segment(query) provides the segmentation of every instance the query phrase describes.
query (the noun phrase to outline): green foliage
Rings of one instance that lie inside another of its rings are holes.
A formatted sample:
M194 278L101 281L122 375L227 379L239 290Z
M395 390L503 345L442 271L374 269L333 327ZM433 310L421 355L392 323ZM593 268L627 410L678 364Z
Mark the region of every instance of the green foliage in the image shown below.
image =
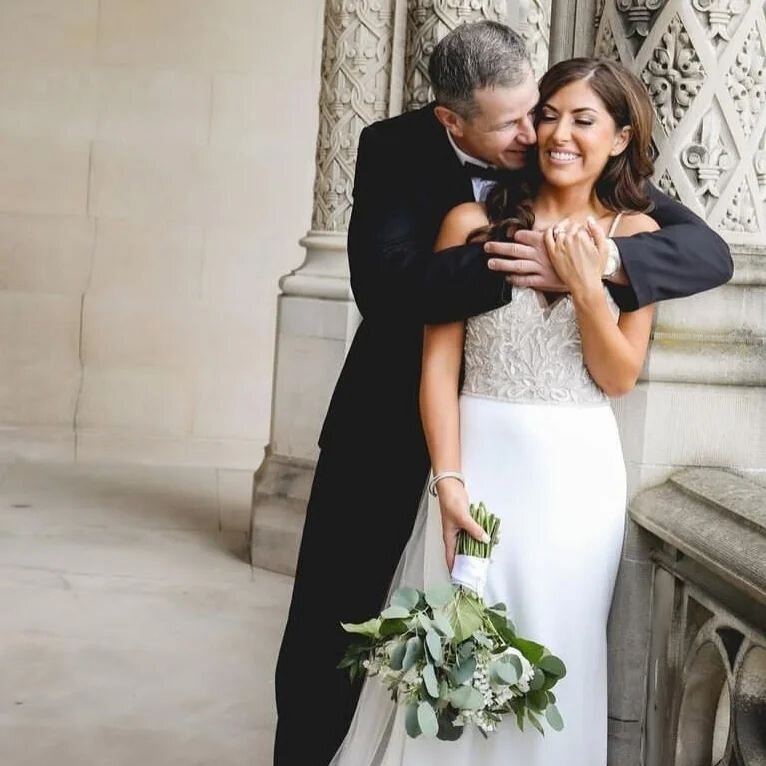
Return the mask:
M405 586L393 593L389 603L379 616L362 623L343 623L342 627L354 637L338 667L348 671L352 681L364 674L377 675L390 691L393 699L405 706L405 728L410 737L427 736L450 742L459 739L468 723L474 722L485 737L508 715L523 732L526 721L544 735L542 716L552 731L560 731L563 724L552 688L567 674L564 663L540 644L518 636L504 604L498 603L488 607L480 596L468 588L443 583L422 591ZM484 545L461 533L457 552L487 559L498 542L499 520L480 503L471 507L471 514L490 536L490 542Z

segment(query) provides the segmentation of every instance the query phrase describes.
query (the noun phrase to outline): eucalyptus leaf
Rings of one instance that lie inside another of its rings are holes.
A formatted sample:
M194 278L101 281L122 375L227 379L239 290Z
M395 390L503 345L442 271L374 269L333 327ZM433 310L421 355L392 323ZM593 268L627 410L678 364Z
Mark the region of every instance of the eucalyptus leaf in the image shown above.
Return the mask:
M437 718L433 708L428 702L422 702L418 705L417 712L418 724L423 735L431 738L436 737L439 728Z
M547 708L545 712L546 719L551 727L555 731L561 731L564 727L564 723L560 713L555 704L550 704Z
M405 717L405 726L407 734L412 738L417 738L421 733L418 714L418 704L410 704L406 706Z
M545 736L545 732L543 727L541 723L535 714L529 709L527 709L527 717L534 727L538 730L541 735Z
M553 676L559 679L563 678L566 674L566 668L561 659L553 655L546 655L539 661L538 665L545 673Z
M507 607L505 603L501 602L498 602L489 607L489 609L496 612L500 612L504 613L507 612Z
M465 685L453 690L450 696L450 703L456 708L460 710L478 710L483 706L484 700L483 695L477 690L471 686Z
M425 593L425 597L427 602L432 608L436 609L444 607L452 601L455 594L455 587L450 583L442 583L429 588Z
M349 633L362 635L377 638L380 636L380 630L382 622L380 618L375 618L362 623L355 624L351 623L341 623L344 630Z
M414 636L407 641L405 655L402 664L402 668L405 672L412 668L423 653L423 645L421 640L418 636Z
M439 610L434 610L434 614L432 620L433 627L446 638L449 640L454 637L454 631L447 617L443 611Z
M534 691L541 690L545 682L545 675L539 668L535 668L533 677L530 681L530 690Z
M543 712L547 706L548 702L547 693L542 690L533 690L527 693L527 700L528 706L537 712Z
M432 622L427 615L423 613L419 613L417 619L420 627L426 632L431 631L433 627Z
M416 589L406 586L400 588L392 595L391 602L391 606L399 606L405 608L409 613L416 608L419 602L420 596L419 592Z
M450 671L450 676L452 679L455 686L461 686L471 679L476 669L476 659L473 657L468 657L461 662Z
M381 617L385 620L394 619L405 619L410 617L410 609L401 606L393 605L390 606L381 613Z
M537 665L545 653L545 647L537 643L521 638L517 637L510 643L523 654L532 665Z
M406 641L399 641L395 646L389 658L389 664L392 669L397 671L402 669L402 666L406 650Z
M498 684L511 685L517 684L521 675L519 659L506 656L492 662L489 667L490 677L493 682ZM518 667L511 661L513 658L519 663Z
M455 634L455 640L459 642L464 641L472 636L474 632L481 629L483 622L483 618L474 601L470 598L464 595L452 601L447 608L447 615Z
M402 619L387 619L382 621L379 630L380 637L384 638L405 633L409 630L407 622Z
M441 639L435 631L430 630L426 633L425 640L426 646L433 661L436 666L440 666L443 662L443 651Z
M438 699L440 695L440 691L434 668L430 663L427 663L423 669L422 674L424 685L429 696L435 699Z

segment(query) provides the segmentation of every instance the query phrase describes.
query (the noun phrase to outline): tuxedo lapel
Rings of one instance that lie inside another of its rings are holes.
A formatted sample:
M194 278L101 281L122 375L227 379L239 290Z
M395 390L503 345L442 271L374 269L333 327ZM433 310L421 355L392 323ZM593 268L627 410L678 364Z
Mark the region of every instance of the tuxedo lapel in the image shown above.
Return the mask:
M457 156L447 136L446 129L439 123L434 114L434 103L424 108L425 125L423 146L426 150L421 154L430 166L426 170L430 179L428 186L431 193L437 192L447 210L461 203L475 200L471 180Z

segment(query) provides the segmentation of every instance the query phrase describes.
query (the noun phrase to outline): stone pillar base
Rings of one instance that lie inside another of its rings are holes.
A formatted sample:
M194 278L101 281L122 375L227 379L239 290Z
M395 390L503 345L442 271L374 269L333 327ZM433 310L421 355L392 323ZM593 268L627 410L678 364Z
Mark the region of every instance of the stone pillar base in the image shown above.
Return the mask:
M288 575L294 576L305 516L305 512L313 478L315 464L311 461L272 454L269 449L265 460L255 475L253 501L254 513L252 518L251 541L251 559L253 566Z

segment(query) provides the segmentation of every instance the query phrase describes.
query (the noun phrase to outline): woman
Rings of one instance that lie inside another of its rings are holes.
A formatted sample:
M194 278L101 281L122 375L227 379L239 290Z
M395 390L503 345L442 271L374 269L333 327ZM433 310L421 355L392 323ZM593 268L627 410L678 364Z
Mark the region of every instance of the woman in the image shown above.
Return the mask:
M537 124L537 164L521 190L496 187L485 205L470 203L454 208L445 219L435 247L438 251L473 238L505 236L513 228L543 228L551 260L570 292L553 300L528 288L516 289L511 304L467 321L425 328L420 407L439 500L427 512L424 503L392 588L404 583L418 587L446 578L454 556L457 532L466 522L469 497L501 517L501 543L494 554L484 598L506 603L520 633L546 645L567 663L568 675L555 690L566 728L543 738L533 731L519 732L510 718L486 740L472 728L456 742L406 738L401 708L395 712L386 691L375 678L366 683L352 727L334 762L338 766L456 766L474 762L489 766L605 766L607 733L606 680L606 626L622 542L625 502L625 472L616 425L607 397L624 394L634 386L645 357L651 330L653 306L621 316L602 283L606 235L628 235L655 230L644 188L653 168L648 154L653 110L641 83L619 64L591 59L573 59L554 66L541 80ZM465 378L458 396L461 367Z

